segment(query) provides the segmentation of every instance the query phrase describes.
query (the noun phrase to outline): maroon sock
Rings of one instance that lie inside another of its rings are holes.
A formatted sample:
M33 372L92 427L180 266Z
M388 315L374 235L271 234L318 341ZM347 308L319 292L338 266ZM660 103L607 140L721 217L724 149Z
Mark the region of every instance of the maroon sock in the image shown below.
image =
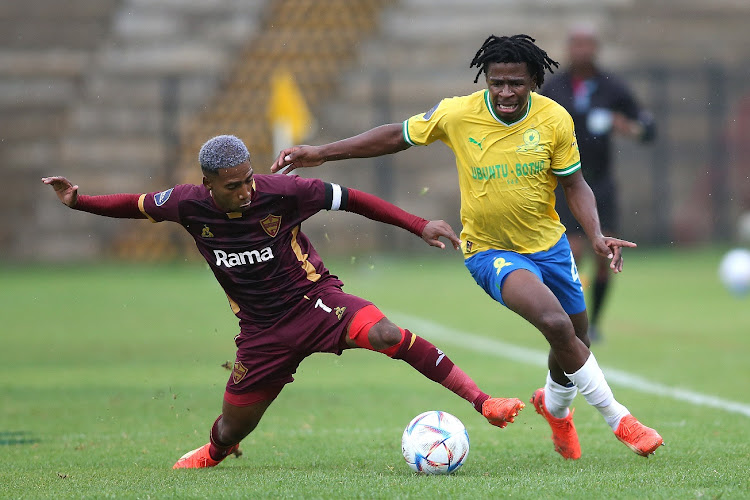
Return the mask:
M222 418L221 414L215 421L211 429L210 436L209 454L213 460L220 461L227 457L234 444L226 445L221 442L218 437L219 433L218 428L219 422Z
M419 336L412 334L409 330L405 330L406 334L402 344L398 350L392 357L395 359L400 359L405 361L429 379L441 384L448 376L454 365L452 361L439 349L429 342Z
M452 391L472 404L478 412L482 413L482 404L491 397L479 389L476 383L459 367L454 365L453 369L448 376L443 382L442 385Z
M481 413L482 403L491 397L480 390L474 381L459 367L454 364L442 351L426 340L405 330L406 334L402 344L398 350L392 357L396 359L402 359L428 378L442 385L464 399L471 403L477 411Z
M482 413L482 406L485 401L489 399L490 399L491 396L485 393L481 392L481 394L471 403L477 412Z

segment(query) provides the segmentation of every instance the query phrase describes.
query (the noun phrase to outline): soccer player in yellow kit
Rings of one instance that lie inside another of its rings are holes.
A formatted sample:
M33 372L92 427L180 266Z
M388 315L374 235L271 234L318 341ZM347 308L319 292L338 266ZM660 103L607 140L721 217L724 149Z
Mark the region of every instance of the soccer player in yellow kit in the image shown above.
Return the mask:
M479 69L475 81L484 72L488 88L460 97L447 98L425 113L413 116L401 123L383 125L353 137L321 146L295 146L281 151L271 170L318 166L324 161L379 156L440 140L450 147L455 156L461 194L462 247L466 266L478 284L494 299L527 320L544 334L550 346L549 369L544 387L535 391L530 401L550 425L556 450L566 459L579 459L581 451L569 406L578 392L601 413L618 438L640 456L648 456L664 443L660 435L634 418L615 398L589 347L587 312L580 280L565 232L555 209L555 186L561 183L569 207L586 233L596 253L611 259L610 267L616 274L623 269L621 247L635 247L634 243L602 235L594 195L582 176L572 117L562 106L534 91L543 84L545 72L558 65L527 35L488 37L470 64Z

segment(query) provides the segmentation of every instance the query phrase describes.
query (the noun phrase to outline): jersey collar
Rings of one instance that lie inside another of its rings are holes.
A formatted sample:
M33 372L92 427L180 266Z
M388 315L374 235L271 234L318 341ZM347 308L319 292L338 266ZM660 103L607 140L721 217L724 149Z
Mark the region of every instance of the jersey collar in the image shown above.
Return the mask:
M528 100L526 113L516 121L511 123L508 123L498 117L492 105L491 99L489 94L489 90L484 90L484 98L485 104L488 110L491 115L497 122L507 126L512 126L518 123L523 121L529 114L532 102L532 93L529 94L529 100Z

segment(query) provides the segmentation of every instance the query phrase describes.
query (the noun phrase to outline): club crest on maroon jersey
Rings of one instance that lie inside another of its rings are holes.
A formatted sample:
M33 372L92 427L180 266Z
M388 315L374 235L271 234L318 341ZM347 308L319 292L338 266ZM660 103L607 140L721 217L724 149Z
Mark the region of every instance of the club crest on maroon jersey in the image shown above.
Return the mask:
M274 237L277 235L281 225L281 216L274 215L269 213L266 217L260 220L260 223L263 229L269 236Z

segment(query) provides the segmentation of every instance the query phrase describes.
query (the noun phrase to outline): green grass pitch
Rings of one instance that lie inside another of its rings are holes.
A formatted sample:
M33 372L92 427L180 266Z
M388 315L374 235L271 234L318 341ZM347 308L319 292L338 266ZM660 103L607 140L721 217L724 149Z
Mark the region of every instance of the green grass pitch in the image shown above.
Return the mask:
M584 456L578 462L565 461L553 451L548 427L529 405L507 429L492 428L464 401L414 372L408 365L365 351L310 356L267 413L257 430L242 442L243 456L209 470L172 471L170 466L184 453L207 442L209 428L218 413L228 372L220 365L233 358L236 321L211 273L201 264L155 266L112 264L33 268L2 267L0 294L0 496L6 498L504 498L750 498L750 416L611 383L616 395L641 421L658 429L668 444L649 460L636 456L616 440L602 419L578 396L574 406ZM604 325L605 340L593 347L600 364L606 369L625 371L655 383L750 406L750 297L734 298L717 283L716 270L723 249L681 250L637 250L627 252L625 273L616 277ZM425 252L411 259L377 256L327 261L330 269L346 281L345 290L373 300L387 315L411 315L462 332L541 351L546 345L539 333L485 296L463 267L460 257L425 248ZM472 447L465 466L452 476L419 476L410 472L400 454L400 433L413 416L428 409L444 409L461 418L469 432ZM539 366L462 346L459 333L453 338L433 339L489 393L526 399L544 382L545 370ZM430 340L431 332L414 329Z

